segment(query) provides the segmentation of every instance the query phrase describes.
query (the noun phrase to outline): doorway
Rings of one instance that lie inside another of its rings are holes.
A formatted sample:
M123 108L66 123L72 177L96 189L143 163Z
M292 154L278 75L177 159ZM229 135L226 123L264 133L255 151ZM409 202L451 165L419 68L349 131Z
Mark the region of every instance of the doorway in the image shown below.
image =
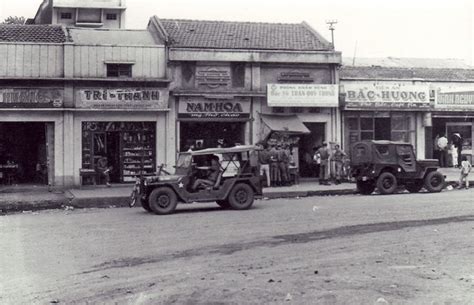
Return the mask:
M299 144L299 168L301 177L318 177L319 175L318 170L315 166L313 159L313 148L318 148L322 145L325 140L325 136L326 124L324 123L303 123L310 131L310 133L301 136Z
M390 117L377 117L375 118L374 119L374 139L377 140L391 140L391 121Z
M49 168L48 153L53 153L48 151L47 138L52 138L52 136L47 136L49 128L47 123L29 122L2 122L0 125L0 183L5 184L39 184L44 185L48 184Z

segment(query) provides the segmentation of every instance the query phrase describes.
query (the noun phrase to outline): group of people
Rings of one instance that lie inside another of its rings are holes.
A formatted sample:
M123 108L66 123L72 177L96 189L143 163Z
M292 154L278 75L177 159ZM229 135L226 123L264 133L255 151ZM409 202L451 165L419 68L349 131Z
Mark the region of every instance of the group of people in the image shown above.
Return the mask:
M278 143L271 145L264 143L258 143L257 145L260 149L258 156L261 176L265 176L266 186L283 186L290 185L292 181L290 171L290 165L294 165L294 161L290 145L282 143Z
M319 147L313 147L313 155L312 159L314 166L315 170L319 175L319 184L324 185L330 185L330 166L332 161L334 165L335 175L335 184L341 184L344 172L344 164L346 160L346 154L340 147L340 145L336 144L333 151L330 150L326 142L325 142Z
M451 137L451 141L449 141L445 134L438 134L434 141L434 157L439 160L439 167L449 167L451 163L453 167L460 167L462 160L462 146L463 140L462 136L458 133L453 133ZM449 155L451 155L451 162L449 160Z

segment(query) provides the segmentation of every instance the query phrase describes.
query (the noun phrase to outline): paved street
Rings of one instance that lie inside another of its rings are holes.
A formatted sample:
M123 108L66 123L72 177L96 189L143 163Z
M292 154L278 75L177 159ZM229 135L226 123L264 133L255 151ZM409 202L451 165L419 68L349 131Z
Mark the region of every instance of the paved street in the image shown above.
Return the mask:
M474 213L473 190L435 194L405 194L389 196L362 196L358 195L257 201L253 210L239 212L221 210L214 204L182 206L175 215L157 216L146 213L140 208L92 209L67 211L59 210L0 216L0 292L0 304L84 304L89 303L150 304L377 304L446 304L474 304Z

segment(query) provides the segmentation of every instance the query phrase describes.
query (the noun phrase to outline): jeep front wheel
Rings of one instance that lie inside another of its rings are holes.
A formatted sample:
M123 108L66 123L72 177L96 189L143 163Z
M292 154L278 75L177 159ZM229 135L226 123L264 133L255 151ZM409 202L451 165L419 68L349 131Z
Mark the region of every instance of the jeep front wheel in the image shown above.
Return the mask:
M357 183L357 190L358 190L360 194L366 195L370 195L375 189L375 185L373 181L364 181L358 180Z
M252 188L247 184L239 183L234 186L229 195L228 200L230 207L235 210L242 210L249 209L252 205L254 201L254 192Z
M381 194L392 194L397 188L397 180L395 176L392 173L388 172L384 172L382 173L381 173L376 182L377 188Z
M424 183L425 188L430 192L441 192L444 187L444 177L441 173L436 171L432 171L425 176Z
M152 191L149 197L149 205L151 209L155 214L162 215L168 214L172 213L175 209L177 205L177 197L174 191L167 187L161 187Z

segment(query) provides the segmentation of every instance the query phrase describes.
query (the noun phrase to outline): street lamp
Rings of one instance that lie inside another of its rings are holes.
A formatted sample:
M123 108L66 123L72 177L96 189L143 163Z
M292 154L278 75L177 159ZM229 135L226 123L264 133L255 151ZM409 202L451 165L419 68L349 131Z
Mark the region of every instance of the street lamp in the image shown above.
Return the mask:
M331 41L333 49L335 48L334 40L334 36L335 24L337 24L337 20L326 20L326 24L328 24L328 27L331 32Z

